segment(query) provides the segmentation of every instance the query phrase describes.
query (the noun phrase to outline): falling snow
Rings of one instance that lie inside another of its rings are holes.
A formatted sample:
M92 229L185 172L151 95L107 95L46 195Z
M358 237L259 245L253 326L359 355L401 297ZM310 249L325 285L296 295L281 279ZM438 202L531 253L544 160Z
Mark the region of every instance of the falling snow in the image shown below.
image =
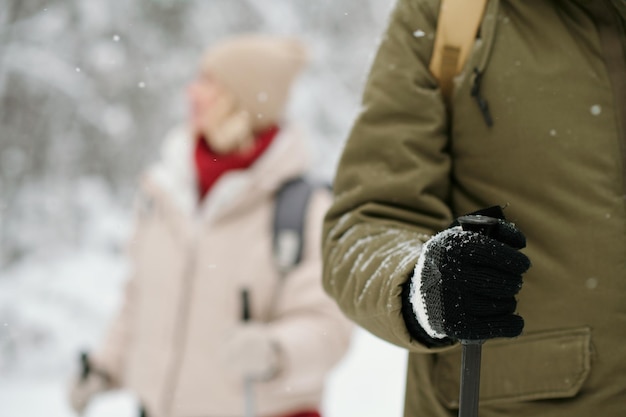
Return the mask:
M179 2L174 9L159 2L124 2L123 14L106 0L93 0L29 7L25 13L5 13L5 28L8 34L2 69L11 78L0 86L20 98L12 115L3 115L3 146L0 150L0 238L0 262L11 260L11 268L1 266L0 295L0 416L73 417L65 396L78 349L95 345L104 331L122 292L125 241L120 223L129 221L131 201L138 173L155 156L145 149L154 149L167 130L186 116L185 90L207 40L248 29L251 22L274 33L300 33L310 46L311 62L292 94L288 116L296 116L312 140L312 176L327 181L333 172L348 128L360 103L360 95L375 48L375 41L384 28L393 0L370 0L365 13L359 1L305 3L287 0L272 2L272 7L262 7L251 1L207 2ZM322 412L328 417L351 415L402 415L405 352L359 330L350 353L330 377ZM85 413L87 417L135 417L136 401L126 392L104 397ZM136 99L137 93L150 94L150 105ZM349 45L350 59L335 45ZM257 97L261 103L273 99L263 91ZM387 366L379 368L370 358L380 358ZM373 400L361 407L362 394ZM325 23L310 27L311 19ZM22 4L13 0L6 4Z
M601 106L599 105L593 105L592 107L591 105L590 111L592 115L597 116L601 114L602 110Z
M592 290L597 288L598 286L598 279L594 277L591 277L587 279L585 284L588 289Z

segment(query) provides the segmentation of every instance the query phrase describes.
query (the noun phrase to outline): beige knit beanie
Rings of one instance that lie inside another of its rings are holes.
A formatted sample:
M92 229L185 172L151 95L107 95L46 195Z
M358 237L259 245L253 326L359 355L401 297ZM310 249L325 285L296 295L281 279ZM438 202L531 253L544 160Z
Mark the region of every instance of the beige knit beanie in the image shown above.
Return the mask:
M306 52L303 44L294 38L278 36L249 34L229 38L214 45L207 51L202 61L202 68L213 76L216 80L230 91L236 100L238 108L243 111L253 132L259 131L279 122L284 112L292 83L306 63ZM240 113L239 118L243 117Z

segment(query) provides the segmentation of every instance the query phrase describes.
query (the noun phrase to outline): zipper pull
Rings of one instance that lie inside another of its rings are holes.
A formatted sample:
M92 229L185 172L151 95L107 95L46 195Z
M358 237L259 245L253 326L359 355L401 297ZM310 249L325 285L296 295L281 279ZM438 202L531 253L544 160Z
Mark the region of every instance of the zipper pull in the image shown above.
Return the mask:
M493 127L493 120L489 109L489 105L486 99L483 98L480 91L483 73L478 70L478 68L474 68L474 72L475 76L473 84L470 93L471 95L476 101L480 110L484 120L488 127Z

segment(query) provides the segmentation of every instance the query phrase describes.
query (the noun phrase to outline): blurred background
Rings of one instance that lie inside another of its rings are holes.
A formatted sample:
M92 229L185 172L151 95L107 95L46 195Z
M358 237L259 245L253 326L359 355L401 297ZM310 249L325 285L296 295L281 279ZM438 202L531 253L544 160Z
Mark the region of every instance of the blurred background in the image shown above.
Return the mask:
M165 132L186 118L185 86L194 75L200 55L206 46L227 35L243 32L261 32L297 35L308 44L312 62L294 89L289 112L307 129L315 163L311 176L330 182L344 140L359 109L361 90L394 0L60 0L0 0L0 416L5 417L68 417L72 415L65 403L66 385L77 366L77 351L97 345L109 320L119 304L127 267L122 250L129 232L130 207L140 171L155 159ZM325 417L354 416L400 416L404 392L405 354L400 350L358 329L349 354L330 377L324 404ZM134 400L128 393L115 393L104 398L89 409L89 416L134 417Z

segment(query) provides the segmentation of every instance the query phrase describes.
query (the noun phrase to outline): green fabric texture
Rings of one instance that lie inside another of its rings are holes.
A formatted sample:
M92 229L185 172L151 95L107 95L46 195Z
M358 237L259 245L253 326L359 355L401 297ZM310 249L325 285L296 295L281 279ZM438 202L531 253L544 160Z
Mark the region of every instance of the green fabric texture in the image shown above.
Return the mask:
M363 96L363 109L353 127L340 160L334 184L335 202L327 214L324 230L324 287L349 317L370 332L409 351L405 417L447 417L457 415L460 356L459 346L431 350L411 339L401 316L401 287L412 275L423 241L449 225L457 216L493 205L505 206L505 215L528 237L525 251L533 265L525 277L517 308L527 323L522 337L486 342L482 369L480 417L511 416L623 416L626 402L626 158L624 81L626 70L623 0L510 0L490 1L473 51L462 74L457 78L451 108L447 111L436 82L428 70L440 1L430 0L399 0L378 50ZM479 93L488 101L494 125L488 128L471 92L476 77L475 69L483 74Z

